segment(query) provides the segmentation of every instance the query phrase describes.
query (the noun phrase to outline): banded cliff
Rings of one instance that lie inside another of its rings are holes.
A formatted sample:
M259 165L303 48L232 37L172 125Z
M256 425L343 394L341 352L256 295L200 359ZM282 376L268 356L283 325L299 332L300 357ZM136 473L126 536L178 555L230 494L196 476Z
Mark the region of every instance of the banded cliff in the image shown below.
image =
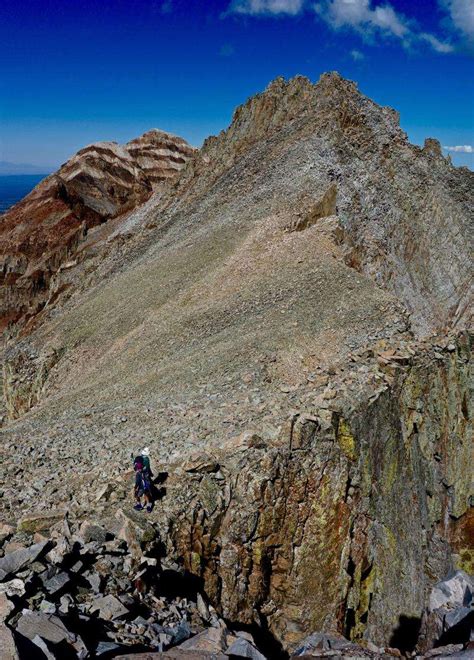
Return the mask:
M34 316L51 298L50 281L61 268L69 267L86 240L88 232L93 228L125 214L141 204L175 177L195 151L185 140L158 130L152 130L123 146L109 142L96 143L82 149L56 172L44 179L30 194L1 216L0 232L0 326L4 328L13 322Z
M4 351L4 399L8 417L3 431L4 451L16 458L6 464L2 505L7 520L36 508L52 509L64 502L72 518L95 516L106 524L121 510L129 513L130 453L146 443L165 479L163 497L148 521L171 555L180 556L188 569L203 579L208 596L226 618L261 625L289 650L314 629L338 630L354 639L389 644L420 619L430 587L454 566L472 568L470 360L470 236L473 202L473 172L453 167L432 140L422 148L409 144L394 110L378 106L337 74L325 74L315 86L304 78L276 81L237 110L230 128L205 142L170 187L126 216L127 231L114 234L86 261L73 264L67 273L73 295L59 299L23 336L11 340ZM108 495L95 494L103 471L102 459L107 462ZM60 467L62 483L50 479Z

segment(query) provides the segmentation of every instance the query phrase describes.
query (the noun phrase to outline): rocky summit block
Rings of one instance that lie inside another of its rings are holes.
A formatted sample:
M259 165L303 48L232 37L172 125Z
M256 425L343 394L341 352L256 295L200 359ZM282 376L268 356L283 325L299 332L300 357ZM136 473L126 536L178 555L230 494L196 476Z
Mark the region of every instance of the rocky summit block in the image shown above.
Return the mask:
M172 182L128 214L90 231L83 245L88 257L63 263L54 299L24 325L13 327L2 354L5 422L1 435L7 455L0 507L8 524L31 511L66 507L71 519L116 525L116 535L130 547L130 562L140 556L141 545L159 537L163 554L181 559L184 569L202 584L211 605L228 621L266 630L289 655L312 632L337 632L354 644L364 641L413 653L432 586L455 568L472 571L471 401L470 396L472 339L469 326L470 242L474 188L472 171L454 167L430 141L424 149L410 144L393 109L380 107L358 91L356 85L332 72L315 84L304 78L279 79L237 109L230 127L204 144ZM133 511L133 454L146 445L150 448L156 504L152 512ZM101 567L99 580L88 574L87 557L109 541L89 539L74 565L96 596L108 573ZM25 280L11 273L9 299L23 295ZM147 573L137 576L137 589L146 590ZM92 185L90 207L98 201Z

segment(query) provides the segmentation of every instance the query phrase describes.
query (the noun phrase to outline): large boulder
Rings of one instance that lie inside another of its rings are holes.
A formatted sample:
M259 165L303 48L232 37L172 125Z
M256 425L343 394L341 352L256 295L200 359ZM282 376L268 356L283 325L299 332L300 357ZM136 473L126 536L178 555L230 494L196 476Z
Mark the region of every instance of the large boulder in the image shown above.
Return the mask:
M48 545L48 541L44 541L33 545L27 548L22 548L5 555L4 557L0 558L0 581L3 581L7 577L20 571L33 562L38 558Z
M418 646L421 651L427 651L435 645L439 646L447 644L463 644L469 642L474 628L474 578L461 570L458 570L444 580L437 583L433 588L430 595L428 606L423 614Z

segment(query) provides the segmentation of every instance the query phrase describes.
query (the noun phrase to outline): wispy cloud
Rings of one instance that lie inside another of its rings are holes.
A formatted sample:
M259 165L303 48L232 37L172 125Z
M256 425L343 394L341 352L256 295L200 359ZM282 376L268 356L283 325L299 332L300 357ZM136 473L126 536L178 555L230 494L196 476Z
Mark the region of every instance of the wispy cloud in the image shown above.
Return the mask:
M460 34L463 39L472 45L474 45L474 2L471 0L438 0L440 7L447 11L449 15L452 28Z
M299 14L303 11L305 0L233 0L230 5L227 13L244 14L255 16L262 15L272 16L283 15L295 16Z
M324 0L313 5L314 10L333 30L351 29L357 32L364 38L373 38L377 36L381 38L390 38L399 40L405 48L412 47L414 43L422 41L426 43L439 53L450 53L453 49L452 45L442 41L434 35L425 32L417 33L415 21L396 11L390 4L378 5L373 4L371 0Z
M379 31L385 34L403 38L411 32L407 19L398 13L389 5L371 7L370 0L327 0L324 2L316 3L313 8L319 16L335 29L346 27L353 28L361 33Z
M231 14L238 15L277 17L282 16L293 17L306 13L315 13L334 30L349 29L355 31L364 39L373 41L377 37L385 39L389 38L397 40L406 48L413 47L416 43L420 44L424 43L440 54L451 53L454 49L451 44L430 33L420 32L415 21L397 11L388 2L377 4L371 0L297 0L232 0L223 17ZM461 22L474 5L473 0L438 0L445 8L449 6L453 22Z
M474 147L471 145L460 145L456 146L443 146L443 149L447 151L459 153L474 153Z
M420 39L426 41L436 52L446 54L444 53L449 53L454 51L453 45L448 42L443 42L433 35L428 33L421 33L419 36Z
M364 58L365 60L365 55L360 51L356 49L352 49L350 52L350 55L354 61L362 61Z

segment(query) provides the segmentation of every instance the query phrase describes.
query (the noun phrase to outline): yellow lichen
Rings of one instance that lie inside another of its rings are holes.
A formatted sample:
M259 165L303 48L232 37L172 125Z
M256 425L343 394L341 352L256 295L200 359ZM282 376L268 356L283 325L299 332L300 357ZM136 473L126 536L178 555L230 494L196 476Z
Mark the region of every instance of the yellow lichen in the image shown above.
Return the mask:
M355 445L355 439L351 432L350 426L345 420L341 418L338 425L337 438L339 445L346 456L350 460L355 460L356 456Z

